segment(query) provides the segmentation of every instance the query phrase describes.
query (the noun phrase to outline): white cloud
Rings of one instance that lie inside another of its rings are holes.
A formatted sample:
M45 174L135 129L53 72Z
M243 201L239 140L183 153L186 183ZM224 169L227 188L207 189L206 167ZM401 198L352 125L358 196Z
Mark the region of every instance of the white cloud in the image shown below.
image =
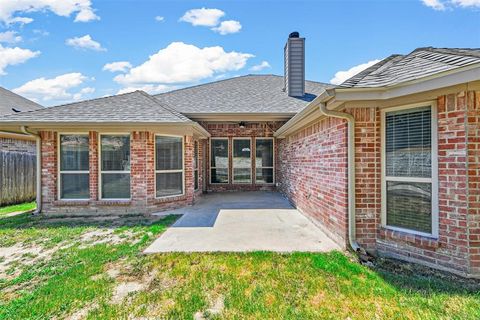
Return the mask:
M66 44L75 48L86 49L88 49L96 51L106 51L106 49L102 47L100 43L96 41L93 40L90 35L86 35L82 37L77 37L71 38L66 40Z
M91 87L87 87L83 88L78 92L72 95L73 100L79 100L83 98L85 94L86 95L91 94L95 92L95 88Z
M7 32L0 33L0 43L8 43L12 44L14 43L21 42L22 41L22 37L17 35L17 32L13 31L5 31Z
M336 72L334 78L330 79L330 83L335 84L337 85L342 83L346 80L357 74L367 68L381 61L381 60L377 59L353 67L345 71L340 71Z
M445 5L439 0L422 0L423 4L434 9L434 10L438 10L442 11L445 10Z
M165 85L159 84L161 85L146 84L148 85L133 86L129 86L121 89L116 93L119 94L133 92L137 90L141 90L146 92L150 94L157 94L165 92L176 89L179 87L177 86L173 86Z
M69 92L69 90L79 87L88 78L80 73L68 73L49 79L42 77L29 81L17 88L13 89L14 92L36 101L64 100L74 99L75 95L79 93L82 94L89 93L89 89L84 88L76 93Z
M0 75L6 75L5 68L10 65L15 65L23 63L30 59L35 57L39 55L41 51L32 51L28 49L24 49L17 47L12 48L8 47L3 47L0 43Z
M262 61L260 64L253 66L249 69L252 71L260 71L269 68L271 68L271 65L266 61Z
M165 20L166 19L162 16L156 16L155 19L157 22L164 22Z
M228 21L223 21L216 27L210 29L221 34L222 35L230 34L232 33L236 33L240 31L242 27L239 21L231 20L226 20Z
M23 16L15 16L18 14L45 11L50 11L59 16L67 17L76 12L75 22L85 22L100 19L95 13L90 0L2 0L0 7L0 21L7 24L16 23L26 24L32 22L34 19Z
M230 71L235 71L244 67L248 59L255 56L251 54L242 53L233 51L229 52L225 52L223 48L219 46L199 48L193 45L186 44L182 42L173 42L165 48L150 56L149 59L142 64L131 69L127 74L115 76L114 80L124 85L161 83L165 84L191 82L214 76L215 74Z
M467 7L479 7L480 9L480 0L451 0L451 2L455 5L466 8Z
M213 27L218 25L219 21L225 14L222 10L216 9L212 9L203 8L199 9L192 9L187 11L179 20L190 23L194 26L202 26Z
M434 10L443 11L447 9L452 9L455 7L469 8L472 7L480 8L480 0L421 0L424 5L433 8Z
M132 66L129 61L117 61L119 62L114 62L105 64L102 70L106 71L115 72L125 72L129 69L133 67Z

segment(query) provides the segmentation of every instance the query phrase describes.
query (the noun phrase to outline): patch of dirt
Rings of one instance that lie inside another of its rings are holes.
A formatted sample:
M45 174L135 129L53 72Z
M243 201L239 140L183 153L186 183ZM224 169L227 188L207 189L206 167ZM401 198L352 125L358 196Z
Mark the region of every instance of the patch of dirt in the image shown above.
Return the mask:
M66 319L71 320L78 320L85 319L90 311L98 307L98 305L97 303L93 303L87 305L83 308L74 312L74 313L69 316L66 317Z
M445 281L449 283L454 283L458 286L469 291L476 292L480 291L480 280L467 278L447 272L416 264L390 258L377 258L374 262L374 266L372 269L379 271L384 271L403 276L411 276L434 279Z
M111 301L112 303L117 304L123 301L129 294L144 290L148 288L151 284L155 278L156 272L152 272L149 274L145 274L140 280L135 280L131 279L132 277L125 276L124 279L118 275L121 273L118 269L110 269L110 275L115 276L116 280L125 280L121 282L115 287ZM130 281L125 281L126 279L130 279Z
M200 311L194 314L193 318L195 319L193 320L204 320L208 319L213 316L216 316L221 314L225 307L224 302L224 298L223 296L219 296L214 302L209 309L208 309L204 311Z

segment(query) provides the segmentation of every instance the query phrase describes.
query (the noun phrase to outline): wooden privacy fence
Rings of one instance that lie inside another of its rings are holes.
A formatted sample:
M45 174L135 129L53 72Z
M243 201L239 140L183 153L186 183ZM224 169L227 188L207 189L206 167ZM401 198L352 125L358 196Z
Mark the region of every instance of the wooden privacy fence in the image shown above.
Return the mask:
M0 206L31 201L35 199L36 183L36 178L35 174L36 168L36 158L35 154L23 152L9 151L0 151L0 202Z

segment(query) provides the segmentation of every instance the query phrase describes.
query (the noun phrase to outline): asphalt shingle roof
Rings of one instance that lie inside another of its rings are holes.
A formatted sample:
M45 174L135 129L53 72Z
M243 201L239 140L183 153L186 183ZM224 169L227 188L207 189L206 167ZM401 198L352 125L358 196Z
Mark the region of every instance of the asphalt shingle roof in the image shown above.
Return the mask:
M332 85L310 81L306 81L305 86L306 94L302 97L290 97L283 91L284 81L282 76L270 75L247 75L223 80L177 90L156 95L155 98L173 108L179 112L186 114L211 113L296 113L300 111L310 102L327 88L333 87Z
M43 108L42 106L17 94L2 87L0 87L0 116L9 114L13 114L17 113L11 108L22 112L35 110Z
M406 55L392 55L352 77L339 85L339 88L368 88L392 86L404 82L414 80L466 66L480 63L480 49L458 49L436 48L429 47L425 48L419 48Z
M134 92L79 102L47 108L39 110L8 115L0 117L0 122L45 122L76 123L89 122L93 123L110 122L116 122L120 123L127 122L152 123L173 123L192 122L188 118L164 105L156 99L142 91L136 91Z

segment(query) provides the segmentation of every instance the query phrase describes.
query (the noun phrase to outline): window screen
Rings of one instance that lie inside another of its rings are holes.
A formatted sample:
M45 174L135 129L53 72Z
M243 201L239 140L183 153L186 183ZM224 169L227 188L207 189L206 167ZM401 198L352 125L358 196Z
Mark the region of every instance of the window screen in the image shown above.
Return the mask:
M126 199L130 198L130 135L101 135L101 195L102 199Z
M251 183L251 167L252 163L251 158L251 139L233 139L233 183Z
M385 113L385 171L386 209L386 225L427 233L432 233L432 139L431 106Z
M211 155L210 159L211 167L211 183L228 183L229 160L228 153L228 139L211 139Z
M161 197L179 195L183 194L183 137L156 136L156 196Z
M256 171L256 175L255 179L256 183L273 183L274 158L273 145L273 139L265 139L257 138L255 152L256 156L255 163Z
M60 199L89 199L89 139L88 135L60 135Z

